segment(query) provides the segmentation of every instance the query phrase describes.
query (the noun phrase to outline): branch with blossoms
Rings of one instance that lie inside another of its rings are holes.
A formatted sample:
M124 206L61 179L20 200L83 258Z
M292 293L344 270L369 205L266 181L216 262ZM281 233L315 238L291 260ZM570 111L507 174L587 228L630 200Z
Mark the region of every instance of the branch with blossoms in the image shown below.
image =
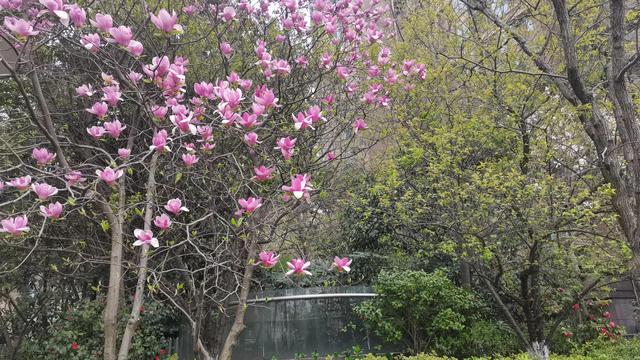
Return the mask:
M292 0L189 5L180 10L152 9L143 1L113 9L96 4L85 8L59 0L0 0L1 35L19 58L11 79L18 85L22 108L7 110L29 115L30 123L21 122L20 132L3 134L3 141L11 145L11 166L0 172L5 179L1 196L3 242L32 241L36 249L39 239L68 231L74 236L84 237L82 228L64 229L65 224L90 223L93 237L91 250L78 250L83 259L94 258L97 268L108 257L109 271L104 320L104 359L127 359L146 292L178 297L172 301L192 323L197 352L206 358L219 351L221 359L228 359L242 327L244 312L236 310L232 330L219 350L202 336L202 316L212 316L207 309L214 303L224 308L232 297L245 304L256 264L270 269L278 258L268 236L299 205L311 202L312 194L322 188L321 174L349 161L372 113L381 119L392 101L389 87L423 79L425 67L408 61L400 68L383 42L394 37L387 7L376 2L365 4L361 0L330 2L319 0L312 2ZM132 310L120 346L116 343L121 294L134 287ZM287 264L291 271L283 276L310 276L309 261L298 257ZM351 260L337 257L333 267L348 272ZM16 268L0 269L18 271L34 251L26 253ZM38 235L29 230L34 224L44 230ZM136 269L136 277L127 276L129 268ZM189 304L189 296L199 300Z

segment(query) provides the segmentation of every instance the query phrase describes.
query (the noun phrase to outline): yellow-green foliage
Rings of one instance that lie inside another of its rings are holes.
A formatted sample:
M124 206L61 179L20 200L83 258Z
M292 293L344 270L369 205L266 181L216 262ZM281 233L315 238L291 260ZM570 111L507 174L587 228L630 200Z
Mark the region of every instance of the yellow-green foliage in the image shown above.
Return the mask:
M587 344L576 350L575 354L567 355L562 355L552 354L549 359L552 360L635 360L640 359L640 340L623 340L618 342L605 344L599 343L595 343ZM520 354L503 357L477 357L467 358L467 360L535 360L525 352ZM393 360L454 360L454 358L444 357L434 355L418 354L420 355L400 357ZM369 353L363 360L387 360L390 358L383 356L377 356Z
M606 357L596 357L581 355L551 355L549 360L591 360L596 359L609 360L620 359L622 358ZM534 360L532 357L525 353L507 357L473 357L465 360ZM455 358L449 357L443 357L434 355L420 354L419 355L402 357L396 360L456 360ZM388 358L384 356L379 356L368 354L363 360L388 360ZM630 359L625 359L626 360L632 360Z

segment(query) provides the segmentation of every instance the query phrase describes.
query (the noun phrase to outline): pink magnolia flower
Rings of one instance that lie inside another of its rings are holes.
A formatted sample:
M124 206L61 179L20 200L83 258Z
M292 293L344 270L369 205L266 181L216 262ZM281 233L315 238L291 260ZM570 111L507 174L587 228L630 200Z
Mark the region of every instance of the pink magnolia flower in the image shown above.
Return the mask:
M239 198L238 203L242 208L240 213L244 212L251 213L256 210L262 206L262 200L263 199L259 198L250 197L246 199L240 199Z
M32 158L35 159L38 165L45 165L51 162L55 159L56 155L55 153L50 153L48 149L44 148L34 148L32 151Z
M225 56L226 58L230 58L233 52L233 49L230 44L226 42L222 42L220 45L220 50L224 57Z
M76 92L79 96L84 97L89 97L93 95L94 93L93 89L91 84L83 84L75 89Z
M151 64L145 65L143 68L143 72L148 76L152 78L161 77L167 74L168 71L171 64L169 59L166 55L161 57L154 57Z
M76 4L74 4L69 7L69 15L71 20L76 27L83 27L86 21L86 13L84 9L80 7Z
M212 138L213 130L211 126L197 126L197 131L201 137L202 141L206 142L212 140Z
M211 143L207 142L202 145L202 150L206 151L210 151L214 149L216 146L216 144L215 143Z
M174 31L180 33L184 30L181 25L177 24L178 19L174 10L171 14L163 8L159 11L157 16L150 12L150 18L153 24L160 30L166 33L170 33Z
M282 190L286 192L291 194L298 199L303 198L301 197L309 198L309 191L312 190L312 186L310 183L310 177L306 174L302 175L298 174L291 177L291 186L282 186Z
M60 21L65 27L69 25L69 15L65 10L64 12L64 7L63 0L40 0L39 3L47 8L47 9L51 13L58 17Z
M187 167L191 167L192 166L199 161L199 159L196 155L188 153L186 154L184 154L181 156L183 161Z
M243 80L239 80L239 84L242 89L246 91L247 91L251 88L253 83L252 80L248 79L241 79Z
M182 201L178 198L173 198L175 199L170 199L164 207L166 210L175 215L179 215L182 211L188 212L189 211L187 207L182 206Z
M50 197L58 193L58 189L46 183L35 183L31 185L31 187L32 191L36 194L41 201L45 201L46 200Z
M398 80L398 77L394 69L388 69L387 73L384 78L384 80L387 85L391 85L395 84Z
M169 216L163 213L160 216L156 216L154 220L154 225L158 228L162 230L166 230L171 226L172 222L169 217Z
M133 244L133 246L150 245L155 248L159 247L158 239L154 237L153 232L150 230L134 229L134 235L137 239Z
M101 126L94 126L90 128L88 128L86 129L88 134L94 138L96 140L97 140L105 134L106 132L105 128Z
M80 171L74 170L65 175L65 179L66 179L69 186L74 186L79 183L83 182L87 179L83 177L82 178L82 173Z
M274 62L273 63L273 70L275 70L278 74L283 75L290 73L290 66L286 60L281 59Z
M214 86L212 83L210 83L202 81L202 82L194 84L194 91L198 96L206 98L211 98L213 94Z
M139 57L143 54L144 50L143 44L140 42L135 40L131 40L126 47L127 51L134 57Z
M261 251L259 254L259 260L256 264L261 265L266 268L271 268L278 264L279 255L276 256L274 252L269 252Z
M234 8L230 6L226 6L220 14L220 16L225 23L234 19L236 15L236 12Z
M330 68L333 61L331 55L328 53L324 53L321 58L321 64L324 68L328 69Z
M330 161L334 160L336 157L335 153L332 151L331 151L326 154L326 157L329 162Z
M378 63L381 65L387 64L390 61L391 57L391 51L390 49L385 47L380 52L378 56Z
M133 37L131 29L126 26L122 25L118 27L113 27L108 30L108 33L112 36L114 42L124 47L128 46Z
M81 45L90 52L95 54L98 51L101 44L101 40L99 34L94 33L92 34L83 35L80 41Z
M229 76L226 77L227 81L231 84L236 84L240 82L241 80L237 72L233 71L232 71Z
M135 84L137 84L141 79L142 81L143 76L142 74L134 71L130 71L127 77Z
M322 114L321 110L319 106L315 105L315 106L310 107L306 114L311 120L313 124L314 123L317 122L321 120L326 121L326 118L323 117Z
M345 271L346 273L350 272L350 264L352 263L352 259L350 259L346 257L341 258L335 255L333 263L331 267L333 268L335 267L339 273L340 272Z
M171 151L169 147L167 146L168 136L167 132L163 129L155 134L152 139L152 144L149 148L151 149L149 150L155 150L159 152L167 151Z
M241 119L238 123L241 126L245 128L249 128L261 125L263 123L258 121L257 122L258 115L254 114L249 114L245 112L245 113L242 114Z
M6 16L4 19L4 26L10 31L19 37L23 37L34 36L40 32L34 30L30 22L26 21L27 20L20 19L13 17Z
M182 145L187 151L188 153L192 154L196 152L195 145L192 143L186 143Z
M312 273L306 270L311 264L311 263L307 261L306 263L304 259L299 259L295 258L297 259L293 259L289 262L287 262L287 265L290 270L286 273L286 277L293 274L301 276L304 275L312 275Z
M91 25L99 29L100 31L107 32L112 28L113 24L112 17L109 15L104 15L98 12L95 16L95 20L90 20Z
M296 130L301 130L306 128L309 127L312 129L314 129L312 125L312 119L302 112L298 112L297 116L292 114L292 117L294 122L294 126Z
M119 148L118 150L118 154L119 158L123 159L123 160L127 159L130 155L131 154L131 150L126 148Z
M308 61L306 57L302 55L295 59L296 64L301 67L304 68L306 68L308 65Z
M56 203L52 203L47 206L41 205L40 208L40 212L44 217L53 219L57 219L61 216L63 209L63 205L58 202L54 202Z
M252 109L253 114L254 114L257 116L264 115L262 114L266 115L265 113L266 107L256 103L253 103L251 107Z
M4 233L8 233L14 236L18 236L23 235L21 234L30 230L28 226L28 220L26 216L22 215L23 216L19 216L3 219L0 223L3 226L0 228L0 232Z
M109 167L107 167L103 170L96 170L96 173L101 180L102 180L106 183L111 186L115 184L115 183L119 178L123 176L124 173L122 169L115 170Z
M234 89L226 88L221 92L220 97L222 101L217 108L222 109L227 107L233 110L239 106L242 99L242 91L239 89Z
M94 115L99 118L103 118L106 114L108 111L108 107L107 103L103 102L97 102L93 104L91 108L85 110L88 112Z
M195 14L198 10L198 7L194 5L187 5L189 6L185 6L182 10L185 14L190 16Z
M257 143L261 143L262 142L258 141L258 135L254 132L250 132L244 135L244 141L248 146L252 147L256 145Z
M22 1L24 0L0 0L0 10L18 10L22 5Z
M255 176L252 178L258 181L267 181L271 179L271 176L274 170L273 168L266 167L262 165L258 167L254 167L254 172Z
M102 72L101 73L101 77L105 86L116 85L118 85L118 81L116 81L114 76L110 74Z
M293 149L295 146L296 140L294 137L293 139L289 137L285 137L281 138L277 141L275 149L280 149L281 152L286 161L288 160L292 157L293 153Z
M31 176L27 175L28 176L14 178L9 182L6 183L6 185L14 187L19 190L23 191L28 189L31 183Z
M151 110L153 116L158 119L163 119L166 115L168 111L168 109L167 107L159 106L153 106Z
M360 118L356 120L355 120L352 126L355 134L358 134L359 131L368 129L368 126L364 120L365 119Z
M277 105L278 98L276 98L272 90L268 89L265 84L263 86L256 89L254 96L254 101L258 104L268 109L268 108L272 107L276 107Z
M350 74L348 69L346 67L342 66L338 66L336 69L336 70L338 77L344 80L347 79Z
M126 126L122 125L120 121L119 120L115 120L113 121L104 123L103 126L106 132L111 136L116 139L118 139L121 133L125 128L126 130Z
M335 100L334 96L330 95L328 95L324 97L322 101L326 104L326 105L331 106L335 103Z
M196 126L192 123L193 119L193 112L189 112L185 114L179 113L170 116L170 121L183 133L189 133L193 135L196 134L197 130Z

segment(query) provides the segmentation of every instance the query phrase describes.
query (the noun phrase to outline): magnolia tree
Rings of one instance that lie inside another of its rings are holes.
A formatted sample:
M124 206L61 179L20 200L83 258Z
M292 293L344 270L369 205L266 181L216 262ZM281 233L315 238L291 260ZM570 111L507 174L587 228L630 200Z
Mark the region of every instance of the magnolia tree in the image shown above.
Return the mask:
M100 2L85 6L57 0L0 0L1 38L19 60L14 65L0 59L9 70L18 105L0 111L3 141L11 153L0 169L1 241L9 248L18 249L19 258L0 265L0 276L21 271L45 239L56 239L56 233L66 235L47 244L50 251L75 249L75 260L107 267L103 358L127 359L147 292L166 298L191 325L197 355L202 358L228 359L241 329L254 267L272 268L278 261L277 249L288 239L276 229L289 218L304 211L317 211L312 200L335 170L357 151L372 113L381 120L393 102L389 95L390 86L406 86L425 77L425 67L403 58L396 64L384 42L394 38L392 12L377 1L301 1L293 0L210 4L205 2L169 9L159 2ZM237 300L231 330L218 347L202 335L211 311L225 308L230 299ZM302 254L293 254L287 275L311 275L313 265ZM118 313L129 296L133 299L123 335L118 335ZM349 272L350 259L335 257L334 269ZM92 247L86 248L86 238L91 236Z

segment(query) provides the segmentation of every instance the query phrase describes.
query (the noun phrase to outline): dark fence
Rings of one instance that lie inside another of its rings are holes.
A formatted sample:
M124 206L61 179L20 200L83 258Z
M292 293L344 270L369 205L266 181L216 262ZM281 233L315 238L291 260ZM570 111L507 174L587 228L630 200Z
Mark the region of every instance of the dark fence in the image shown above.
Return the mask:
M312 288L298 288L269 291L253 294L245 318L246 327L240 337L233 356L233 360L284 359L292 359L303 354L309 357L313 354L324 356L350 350L355 346L364 352L393 351L398 349L383 346L381 341L367 333L361 320L353 312L352 307L362 301L375 296L369 287L360 286L354 287Z
M614 285L614 291L610 294L609 298L611 301L608 310L612 315L611 319L617 324L624 326L628 336L637 336L640 331L640 322L638 319L637 309L640 292L640 288L638 285L638 281L624 280L619 282Z

